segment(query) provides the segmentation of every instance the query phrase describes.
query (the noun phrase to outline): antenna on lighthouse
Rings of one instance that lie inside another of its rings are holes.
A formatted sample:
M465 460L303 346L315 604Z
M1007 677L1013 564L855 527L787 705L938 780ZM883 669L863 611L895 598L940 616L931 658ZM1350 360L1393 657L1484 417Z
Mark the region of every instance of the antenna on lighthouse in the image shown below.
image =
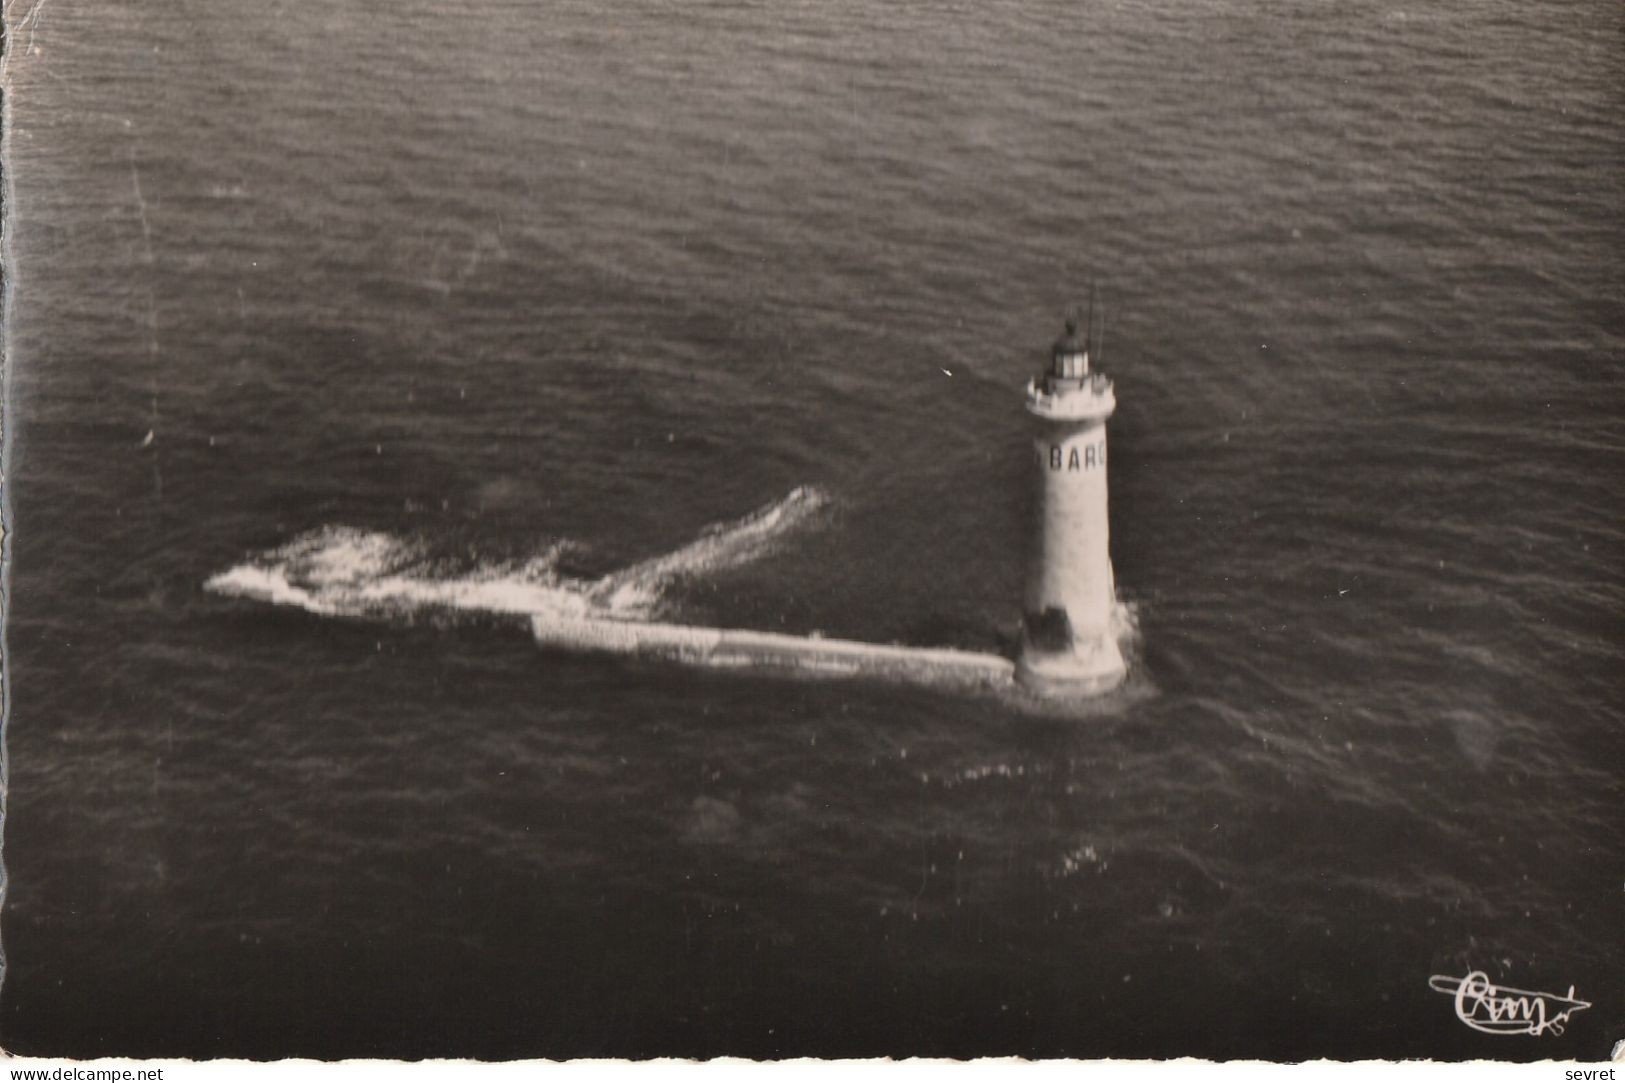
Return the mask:
M1099 299L1099 288L1097 282L1091 280L1089 312L1088 347L1092 367L1097 366L1102 362L1105 319L1104 308Z

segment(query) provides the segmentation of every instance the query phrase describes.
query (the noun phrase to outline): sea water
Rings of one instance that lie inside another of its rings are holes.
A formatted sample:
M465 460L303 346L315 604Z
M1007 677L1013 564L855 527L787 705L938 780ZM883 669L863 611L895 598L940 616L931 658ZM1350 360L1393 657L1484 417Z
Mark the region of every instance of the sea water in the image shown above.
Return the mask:
M1625 313L1625 27L1618 4L1120 2L580 4L60 0L11 8L8 69L10 682L0 1045L25 1053L284 1056L960 1055L1597 1057L1621 1034L1622 537ZM525 614L613 607L640 618L1007 654L1017 630L1032 481L1022 389L1092 279L1105 286L1115 581L1137 643L1126 689L1082 714L875 683L789 681L540 652ZM1464 1027L1428 979L1480 969L1504 984L1589 999L1562 1036L1486 1036Z

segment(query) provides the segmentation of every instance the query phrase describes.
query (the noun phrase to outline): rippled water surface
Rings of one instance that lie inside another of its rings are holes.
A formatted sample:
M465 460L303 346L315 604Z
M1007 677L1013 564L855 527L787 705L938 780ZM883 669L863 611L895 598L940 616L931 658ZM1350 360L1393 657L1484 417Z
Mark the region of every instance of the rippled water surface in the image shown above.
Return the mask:
M1 1045L35 1053L472 1056L912 1054L1601 1057L1625 1031L1622 534L1625 499L1625 17L1617 3L825 3L582 4L53 0L9 16L11 669ZM701 673L539 652L521 614L601 604L675 620L1000 651L1018 619L1029 478L1020 389L1092 277L1107 287L1115 578L1139 630L1128 688L1072 714L913 689ZM1471 971L1592 1001L1561 1036L1484 1036L1462 1026L1428 976Z

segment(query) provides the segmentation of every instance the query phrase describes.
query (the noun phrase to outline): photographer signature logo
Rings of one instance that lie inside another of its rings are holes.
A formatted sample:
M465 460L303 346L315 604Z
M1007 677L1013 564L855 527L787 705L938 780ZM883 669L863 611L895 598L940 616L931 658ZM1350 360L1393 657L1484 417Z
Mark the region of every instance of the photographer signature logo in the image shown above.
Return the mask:
M1439 975L1429 977L1429 988L1453 996L1457 1018L1473 1030L1493 1034L1561 1035L1571 1014L1591 1007L1591 1003L1576 999L1574 987L1570 986L1566 996L1494 985L1483 971L1473 971L1461 978Z

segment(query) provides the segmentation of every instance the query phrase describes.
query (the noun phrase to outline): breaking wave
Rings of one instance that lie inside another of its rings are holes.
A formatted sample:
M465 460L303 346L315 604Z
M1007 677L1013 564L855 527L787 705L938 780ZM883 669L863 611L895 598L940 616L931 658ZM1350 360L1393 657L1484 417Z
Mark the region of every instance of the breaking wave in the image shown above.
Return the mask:
M673 581L747 563L766 554L780 538L801 526L828 504L828 496L816 487L804 486L792 490L786 497L734 521L708 527L695 540L673 552L646 560L604 577L592 587L593 602L613 612L649 612L658 601L662 590Z
M557 565L572 543L560 540L530 559L516 563L487 564L451 575L438 571L423 545L384 533L337 526L319 528L208 579L203 586L213 593L302 608L318 615L399 617L419 610L518 615L650 617L656 613L666 589L675 581L745 564L768 553L780 539L807 522L830 501L824 491L803 485L781 499L735 521L713 525L684 547L596 579L579 579L560 574Z

